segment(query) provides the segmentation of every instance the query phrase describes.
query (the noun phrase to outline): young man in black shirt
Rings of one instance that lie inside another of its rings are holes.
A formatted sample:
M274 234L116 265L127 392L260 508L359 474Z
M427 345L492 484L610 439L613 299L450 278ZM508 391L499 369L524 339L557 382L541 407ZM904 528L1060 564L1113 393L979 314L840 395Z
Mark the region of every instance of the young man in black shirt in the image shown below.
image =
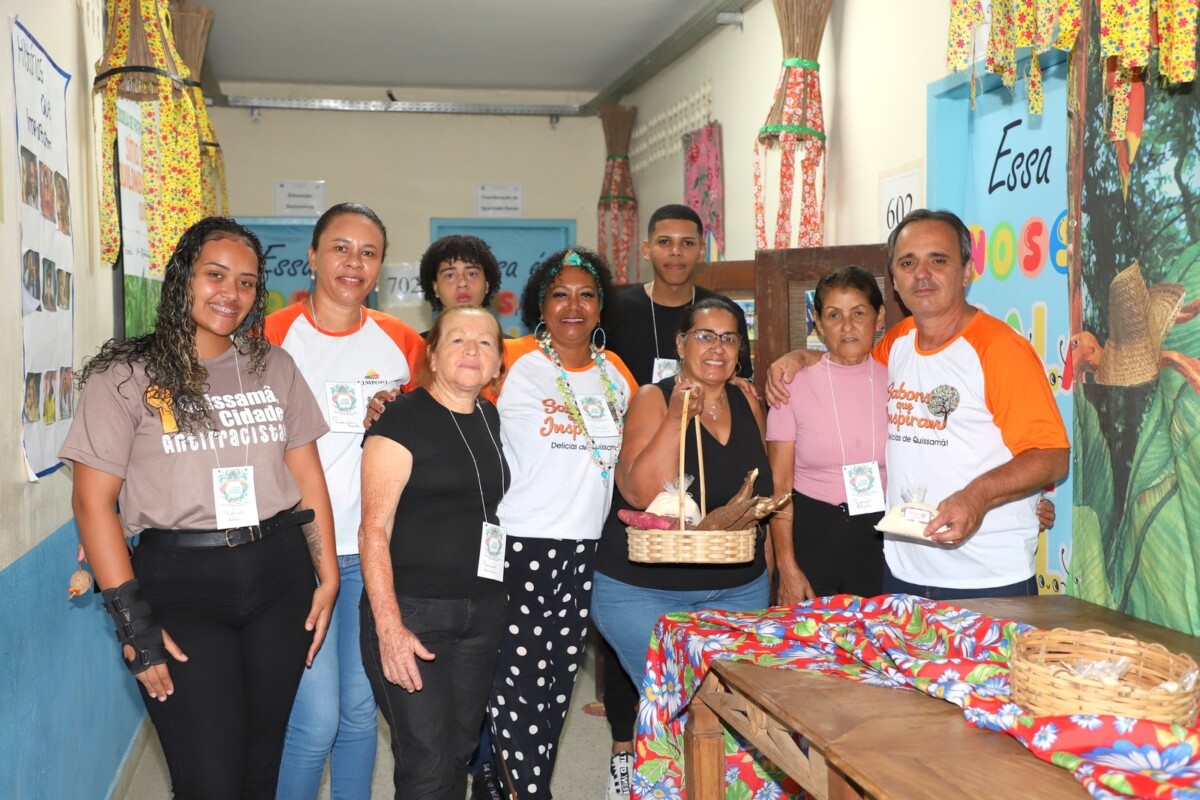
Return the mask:
M613 323L607 333L607 347L624 361L639 385L656 382L676 373L678 369L676 338L682 313L692 302L717 294L696 284L698 269L704 253L704 234L701 220L694 210L684 205L673 204L658 208L650 218L647 239L643 242L642 254L652 265L655 277L647 283L625 289L617 294ZM615 653L602 638L601 649L605 655L604 688L605 707L614 740L607 800L628 800L633 761L633 736L635 729L638 693L633 683L621 668ZM752 380L747 330L744 315L739 308L737 321L742 340L738 376Z

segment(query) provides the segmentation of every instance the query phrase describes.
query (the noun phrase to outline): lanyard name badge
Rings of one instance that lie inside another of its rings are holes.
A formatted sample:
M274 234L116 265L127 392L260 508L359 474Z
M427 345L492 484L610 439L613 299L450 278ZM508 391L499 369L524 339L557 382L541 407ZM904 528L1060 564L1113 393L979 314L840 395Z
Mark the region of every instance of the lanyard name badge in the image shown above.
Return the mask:
M214 503L217 527L221 529L235 528L257 525L259 521L254 480L254 467L248 464L249 439L247 438L242 466L221 467L217 449L213 450L218 466L212 470ZM235 348L234 357L238 380L239 392L244 393L241 379L240 366Z
M603 395L577 395L576 399L581 416L588 434L594 439L600 437L614 437L620 435L617 423Z
M482 522L480 545L477 566L477 577L498 581L502 581L504 573L507 532L505 527L487 521L487 509L478 462L470 445L462 431L456 415L451 409L446 408L472 460L475 469L484 518ZM478 402L475 402L476 410L495 448L503 486L505 465L495 438Z
M325 397L330 430L334 432L362 433L364 429L363 422L364 414L363 387L361 382L349 381L325 382Z
M655 357L653 361L651 382L656 383L664 379L677 376L680 371L680 360L659 357L659 344L654 301L653 296L653 282L651 282L649 292L651 312L651 319L655 350ZM695 289L693 285L691 304L695 303Z
M653 362L651 383L656 383L667 378L677 376L680 370L680 364L678 359L669 359L656 357Z
M832 403L842 454L843 465L842 469L848 515L858 515L885 511L886 505L878 462L874 460L852 464L847 463L837 407L837 401L832 381L832 365L827 362L826 367L829 383ZM869 398L874 399L873 377L869 371ZM871 421L872 440L871 453L875 453L875 426Z

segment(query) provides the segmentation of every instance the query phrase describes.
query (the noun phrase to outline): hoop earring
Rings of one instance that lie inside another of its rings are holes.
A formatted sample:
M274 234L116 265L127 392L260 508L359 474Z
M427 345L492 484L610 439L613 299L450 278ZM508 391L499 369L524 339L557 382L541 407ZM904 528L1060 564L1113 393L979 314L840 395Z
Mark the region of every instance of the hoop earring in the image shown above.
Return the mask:
M606 333L602 327L598 325L593 331L591 342L594 349L601 351L606 349L607 341L607 337ZM600 344L596 343L597 334L601 334L602 340Z
M735 368L733 373L734 377L740 376L741 366L741 362L739 361L735 363Z
M545 330L546 326L544 320L540 320L535 327L533 334L535 340L540 341L549 337L549 333Z

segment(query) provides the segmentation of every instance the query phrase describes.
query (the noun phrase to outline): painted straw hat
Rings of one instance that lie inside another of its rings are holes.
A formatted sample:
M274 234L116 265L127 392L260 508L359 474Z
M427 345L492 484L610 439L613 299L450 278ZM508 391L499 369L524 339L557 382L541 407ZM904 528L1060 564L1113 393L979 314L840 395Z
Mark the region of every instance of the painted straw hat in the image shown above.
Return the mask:
M1159 355L1164 338L1172 325L1186 292L1181 284L1167 283L1147 287L1137 261L1115 276L1110 285L1109 306L1110 336L1104 347L1096 375L1096 381L1101 384L1117 386L1136 386L1155 380L1159 371Z

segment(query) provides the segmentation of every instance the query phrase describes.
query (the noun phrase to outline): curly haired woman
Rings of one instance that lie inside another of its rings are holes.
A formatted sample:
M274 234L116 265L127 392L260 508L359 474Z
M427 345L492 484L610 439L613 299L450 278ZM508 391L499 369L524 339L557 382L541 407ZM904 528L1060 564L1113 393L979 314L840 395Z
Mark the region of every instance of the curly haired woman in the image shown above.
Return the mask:
M208 217L185 232L166 267L155 331L134 339L111 340L80 370L81 398L60 458L74 463L73 505L83 546L116 627L124 662L134 676L164 750L176 798L273 798L286 726L301 674L322 643L339 586L330 504L315 440L328 429L314 398L287 353L270 345L262 333L266 298L263 251L254 234L230 219ZM141 534L131 558L125 534Z

